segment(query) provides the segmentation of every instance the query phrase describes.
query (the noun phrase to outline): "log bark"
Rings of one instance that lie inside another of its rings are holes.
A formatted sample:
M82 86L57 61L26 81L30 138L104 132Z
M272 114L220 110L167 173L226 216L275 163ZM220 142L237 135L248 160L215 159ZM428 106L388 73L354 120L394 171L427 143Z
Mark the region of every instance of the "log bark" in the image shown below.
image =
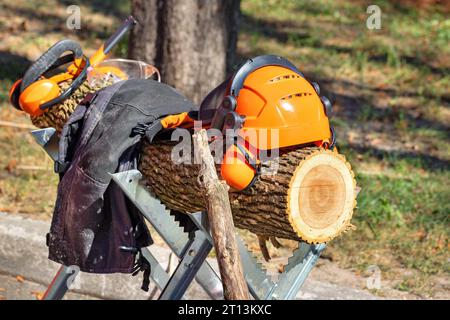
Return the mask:
M214 160L211 154L208 144L208 138L205 130L202 130L194 135L194 145L196 149L195 155L200 167L198 178L200 186L203 190L203 198L206 203L208 219L220 271L224 293L225 300L249 300L248 290L243 273L242 265L235 236L235 229L228 196L228 187L225 182L219 180L215 167Z
M292 149L280 154L278 172L273 175L262 175L251 188L241 192L229 192L231 206L235 226L265 237L275 237L317 243L329 241L351 227L350 220L356 203L355 182L353 172L343 156L335 152L312 147L310 148ZM202 191L197 182L197 175L200 169L197 164L182 164L172 161L172 150L176 143L162 141L143 145L139 169L143 174L146 185L168 208L188 213L205 210L207 206L202 195Z

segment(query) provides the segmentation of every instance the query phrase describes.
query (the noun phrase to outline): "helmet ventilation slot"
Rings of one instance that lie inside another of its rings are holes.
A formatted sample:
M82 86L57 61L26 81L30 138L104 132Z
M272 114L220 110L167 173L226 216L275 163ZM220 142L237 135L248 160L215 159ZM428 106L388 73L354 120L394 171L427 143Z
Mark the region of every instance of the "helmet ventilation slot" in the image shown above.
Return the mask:
M291 94L281 98L281 100L287 100L300 97L310 96L313 94L309 92L301 92L303 93L299 93Z
M271 79L270 78L269 83L273 83L278 82L282 80L295 79L301 78L301 76L300 75L292 74L285 74L287 75L282 75Z

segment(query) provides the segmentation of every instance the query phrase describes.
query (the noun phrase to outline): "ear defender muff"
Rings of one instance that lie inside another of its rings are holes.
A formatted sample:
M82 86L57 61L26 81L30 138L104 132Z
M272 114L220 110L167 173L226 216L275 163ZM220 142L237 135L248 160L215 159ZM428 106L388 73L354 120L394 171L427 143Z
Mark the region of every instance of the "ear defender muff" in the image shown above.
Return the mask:
M30 85L20 94L19 99L19 105L23 111L33 116L38 116L44 113L44 110L40 109L40 106L58 97L60 93L59 87L57 83L49 79L43 79L35 82Z
M220 169L222 179L226 181L229 186L238 191L241 191L252 186L255 182L260 173L260 166L259 161L256 156L251 153L249 149L237 141L235 139L235 143L226 150L224 156Z
M89 61L83 55L80 45L75 41L66 39L58 42L50 48L28 68L21 80L16 81L10 91L10 101L15 108L22 110L33 116L38 116L44 113L46 109L61 102L73 93L81 84L86 78ZM49 79L43 78L45 73L55 69L73 60L73 65L72 70L65 74L55 76ZM58 83L73 78L75 78L67 90L61 93ZM60 57L64 52L71 52L71 54Z
M20 107L19 103L20 89L21 79L19 79L13 84L9 92L9 100L13 107L19 110L23 110Z

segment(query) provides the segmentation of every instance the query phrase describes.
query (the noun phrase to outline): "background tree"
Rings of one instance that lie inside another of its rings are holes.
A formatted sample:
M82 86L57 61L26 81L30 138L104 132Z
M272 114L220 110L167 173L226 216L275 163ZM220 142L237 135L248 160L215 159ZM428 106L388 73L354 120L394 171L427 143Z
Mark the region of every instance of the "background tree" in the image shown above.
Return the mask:
M130 35L129 54L130 58L142 60L155 65L160 69L164 81L178 89L195 102L199 103L206 94L223 80L233 67L237 40L238 24L240 13L240 0L132 0L132 13L139 23Z

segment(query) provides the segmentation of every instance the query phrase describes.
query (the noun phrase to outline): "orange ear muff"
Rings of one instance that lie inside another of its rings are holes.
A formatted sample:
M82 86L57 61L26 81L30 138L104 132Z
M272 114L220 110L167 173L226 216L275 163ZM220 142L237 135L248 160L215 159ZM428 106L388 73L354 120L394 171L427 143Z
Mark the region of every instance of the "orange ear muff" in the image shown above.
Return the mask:
M64 100L78 88L87 76L87 72L89 65L89 60L84 58L82 50L79 44L72 40L66 39L56 43L37 59L26 71L22 79L14 84L10 92L10 98L11 102L15 107L24 111L33 116L38 116L43 114L46 109ZM47 72L55 69L73 60L73 66L68 67L73 71L61 75L57 75L48 80L42 76ZM57 83L71 78L74 79L68 89L62 92ZM60 56L68 51L72 53L68 55Z
M41 110L40 106L54 99L60 95L60 89L57 83L49 79L41 79L29 85L19 96L18 103L21 109L29 114L33 116L38 116L43 114L45 110Z
M248 149L237 143L226 150L221 167L221 175L228 185L237 191L241 191L253 185L259 173L259 169L254 156L252 157Z
M19 110L21 110L19 103L20 89L20 87L22 79L19 79L13 84L9 92L9 100L13 107Z

